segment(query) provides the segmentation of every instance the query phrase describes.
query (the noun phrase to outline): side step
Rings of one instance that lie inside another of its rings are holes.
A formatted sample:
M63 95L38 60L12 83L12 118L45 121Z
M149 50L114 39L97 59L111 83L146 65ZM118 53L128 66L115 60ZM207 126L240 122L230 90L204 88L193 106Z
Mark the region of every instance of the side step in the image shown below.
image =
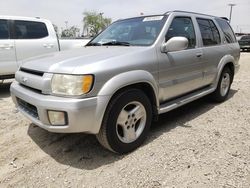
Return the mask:
M200 98L211 93L216 89L212 87L207 87L192 93L191 93L181 97L174 100L161 105L159 110L158 111L159 115L160 114L170 111L188 103Z

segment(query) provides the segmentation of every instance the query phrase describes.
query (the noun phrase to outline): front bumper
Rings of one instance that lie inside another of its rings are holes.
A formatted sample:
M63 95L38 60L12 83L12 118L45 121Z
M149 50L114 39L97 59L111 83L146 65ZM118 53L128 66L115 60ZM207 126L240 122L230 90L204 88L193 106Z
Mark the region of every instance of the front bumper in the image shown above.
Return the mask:
M101 96L89 98L81 99L66 98L48 95L45 95L38 93L20 85L18 82L14 81L11 86L11 95L14 102L19 111L23 114L35 124L42 128L47 130L51 132L66 133L70 133L83 132L93 134L97 134L99 131L104 113L109 100L109 96ZM49 119L48 114L48 110L58 111L62 111L66 112L67 116L67 124L62 126L55 126L51 125ZM19 102L20 99L36 109L37 117L32 113L21 106Z

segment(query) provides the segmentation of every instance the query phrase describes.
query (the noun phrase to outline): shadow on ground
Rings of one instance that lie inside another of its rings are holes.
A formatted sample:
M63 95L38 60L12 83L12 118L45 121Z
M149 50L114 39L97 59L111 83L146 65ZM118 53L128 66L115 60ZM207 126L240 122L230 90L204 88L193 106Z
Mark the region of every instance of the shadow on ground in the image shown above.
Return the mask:
M101 166L113 163L118 160L123 159L127 155L118 155L108 151L101 146L93 135L79 134L62 134L50 133L32 124L28 128L28 134L37 145L45 152L53 158L58 162L75 168L91 170L91 169L95 169ZM170 112L164 114L159 117L159 121L152 124L152 127L149 136L147 140L144 144L144 146L151 142L158 137L164 133L170 131L178 126L189 128L193 125L186 125L189 121L207 112L219 104L213 103L209 101L208 97L205 97ZM229 101L237 92L236 90L231 90L229 97Z
M10 88L11 82L10 81L6 82L8 81L2 83L1 79L0 82L0 100L3 100L1 99L10 97Z

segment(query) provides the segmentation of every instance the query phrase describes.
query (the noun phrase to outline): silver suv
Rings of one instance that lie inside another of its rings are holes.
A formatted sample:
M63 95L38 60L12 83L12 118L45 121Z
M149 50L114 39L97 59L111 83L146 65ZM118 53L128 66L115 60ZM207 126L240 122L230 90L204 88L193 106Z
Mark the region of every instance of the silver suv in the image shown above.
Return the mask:
M15 80L11 86L11 93L17 108L35 124L51 132L66 133L81 132L96 134L100 143L109 150L119 153L127 153L140 146L145 139L150 127L152 119L157 119L158 115L164 113L209 94L215 101L222 102L227 98L233 78L239 67L240 47L230 26L226 20L218 17L194 13L178 11L173 11L160 15L146 16L120 20L115 22L86 45L83 49L61 52L47 55L24 62L15 76Z

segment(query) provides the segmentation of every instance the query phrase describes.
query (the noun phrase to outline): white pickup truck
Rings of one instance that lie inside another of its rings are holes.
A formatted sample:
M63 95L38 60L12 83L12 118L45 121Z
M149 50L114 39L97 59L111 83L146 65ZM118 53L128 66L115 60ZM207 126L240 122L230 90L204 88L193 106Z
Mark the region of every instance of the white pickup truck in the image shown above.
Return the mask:
M62 50L66 50L75 48L79 48L84 46L90 41L87 39L67 39L59 40L52 24L49 20L37 18L10 16L0 16L0 80L6 79L13 78L15 73L23 60L31 57Z

